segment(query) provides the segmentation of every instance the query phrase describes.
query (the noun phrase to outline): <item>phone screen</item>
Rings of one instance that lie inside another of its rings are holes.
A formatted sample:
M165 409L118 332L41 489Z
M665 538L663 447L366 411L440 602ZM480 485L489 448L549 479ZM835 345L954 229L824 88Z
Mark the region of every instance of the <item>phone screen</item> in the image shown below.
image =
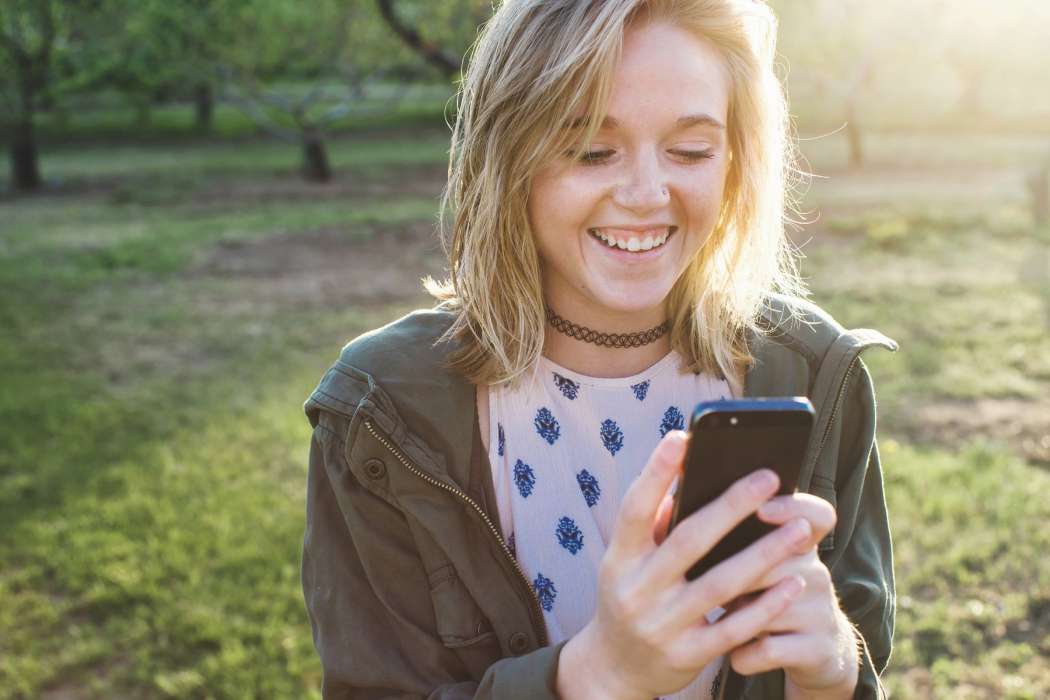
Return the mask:
M700 404L694 414L683 474L675 492L671 528L697 510L716 498L738 479L760 468L770 468L780 476L779 494L791 494L796 488L813 420L812 406L803 396L776 402L766 399L708 402ZM743 521L687 572L687 579L692 580L774 529L753 514Z

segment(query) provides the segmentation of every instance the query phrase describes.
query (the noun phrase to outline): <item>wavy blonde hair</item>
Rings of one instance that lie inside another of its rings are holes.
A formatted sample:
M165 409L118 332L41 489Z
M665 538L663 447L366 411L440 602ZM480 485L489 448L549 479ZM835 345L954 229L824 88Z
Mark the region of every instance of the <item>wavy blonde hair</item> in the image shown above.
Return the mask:
M475 42L459 89L447 184L441 199L440 225L450 276L442 282L424 278L425 289L456 317L440 341L458 340L449 364L477 384L512 382L536 364L543 347L546 326L540 262L526 211L531 178L546 162L569 149L580 155L599 129L626 28L636 20L666 21L706 38L721 52L731 77L727 129L729 156L722 207L713 231L674 284L668 296L671 344L694 371L707 371L736 383L737 367L754 363L744 331L766 332L758 322L767 293L776 292L798 297L808 297L785 227L788 209L796 212L791 184L797 181L796 152L783 88L775 73L776 17L767 5L756 0L507 0L498 8ZM567 116L580 111L587 116L582 138L561 128Z

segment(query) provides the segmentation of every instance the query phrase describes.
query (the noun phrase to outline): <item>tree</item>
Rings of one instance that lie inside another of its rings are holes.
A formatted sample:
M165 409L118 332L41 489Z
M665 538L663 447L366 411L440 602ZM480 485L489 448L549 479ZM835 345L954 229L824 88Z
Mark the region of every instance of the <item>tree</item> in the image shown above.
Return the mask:
M417 60L378 30L380 25L372 7L340 0L318 0L304 13L298 4L282 0L259 0L235 19L240 34L253 37L253 43L236 45L224 55L224 96L250 116L262 128L280 139L299 142L302 154L302 173L307 180L323 182L333 177L325 145L329 125L351 113L374 112L391 108L407 86L402 80L401 89L380 105L367 104L369 84L379 77L396 72L418 72Z
M40 102L51 81L53 68L53 56L57 36L62 29L61 8L50 0L14 0L0 5L0 45L4 59L5 114L9 114L3 126L9 143L12 185L17 190L34 190L42 184L34 126L35 116Z
M974 0L936 0L933 4L937 16L931 38L943 60L952 68L960 88L955 108L958 115L970 121L1003 117L996 89L1005 86L1031 89L1047 94L1046 67L1050 54L1047 33L1050 22L1050 7L1042 0L1015 0L1009 3L991 4Z
M140 126L148 122L151 106L160 98L182 97L191 99L194 105L195 125L200 132L211 129L219 67L226 52L239 42L250 45L258 39L253 36L239 36L234 20L240 12L254 4L252 0L183 0L179 2L164 0L107 0L111 16L120 17L119 30L110 32L104 41L93 41L93 87L114 88L127 97L135 108Z
M254 4L251 0L184 0L180 2L165 0L126 0L131 3L130 12L138 16L141 39L125 34L129 39L129 49L148 44L156 58L157 67L150 72L150 82L154 89L165 88L167 92L190 98L194 106L195 126L200 132L211 129L216 89L220 78L219 69L227 52L239 43L252 44L257 37L238 35L236 17Z
M383 20L387 26L405 45L448 78L454 78L460 72L460 61L476 35L479 26L491 16L493 6L486 0L457 0L442 2L404 2L397 3L393 0L376 0L376 5ZM427 36L422 35L420 28L427 27Z
M0 103L4 104L0 117L0 125L9 146L12 185L15 190L26 191L37 189L42 185L36 130L36 118L41 109L54 107L68 94L82 90L91 83L96 66L88 57L99 50L98 45L115 24L109 14L110 0L4 0L0 5L0 83Z
M887 73L885 67L898 61L898 57L920 37L924 23L915 21L901 0L885 0L873 3L865 0L783 0L774 4L781 19L781 43L782 51L791 57L791 78L810 84L816 94L838 106L844 119L849 162L852 167L862 166L865 159L863 135L865 110L862 106L864 98L877 88L879 76ZM902 17L910 17L909 22L902 22Z

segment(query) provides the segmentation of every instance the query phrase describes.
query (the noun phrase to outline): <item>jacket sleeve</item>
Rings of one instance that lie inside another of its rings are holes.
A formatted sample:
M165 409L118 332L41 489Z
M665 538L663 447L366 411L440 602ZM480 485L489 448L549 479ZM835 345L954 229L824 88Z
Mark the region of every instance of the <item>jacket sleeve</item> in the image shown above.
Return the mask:
M436 633L433 606L423 565L402 512L360 485L330 443L343 439L321 424L315 426L309 456L305 532L302 555L302 584L314 641L322 666L322 697L327 698L432 698L437 699L486 698L554 700L558 657L563 643L493 662L479 679L473 678L453 649L446 647Z
M865 364L858 359L858 371L852 376L841 410L842 422L833 474L814 474L814 492L831 500L836 507L837 525L828 542L834 543L830 549L821 548L821 557L831 574L842 609L855 627L861 659L854 700L882 700L888 696L879 678L889 660L894 624L894 582L890 533L879 454L875 441L876 413L873 383ZM781 700L785 691L785 672L780 669L748 677L731 672L726 682L725 699Z
M842 608L856 628L861 655L861 668L855 698L864 700L887 697L879 677L889 662L895 619L895 593L891 536L879 452L876 440L876 404L872 379L864 363L858 359L858 371L849 391L839 447L838 471L835 476L836 508L838 519L834 535L835 546L827 555L825 561L831 573Z

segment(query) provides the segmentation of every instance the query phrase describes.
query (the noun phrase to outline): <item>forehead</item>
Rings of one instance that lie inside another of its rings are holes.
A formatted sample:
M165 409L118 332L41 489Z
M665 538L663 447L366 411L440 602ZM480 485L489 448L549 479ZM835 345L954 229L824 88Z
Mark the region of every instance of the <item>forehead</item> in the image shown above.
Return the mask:
M730 81L725 61L718 49L704 38L664 22L657 22L629 28L625 33L621 59L614 70L607 112L602 128L608 130L642 128L657 124L673 128L697 128L724 129L728 109ZM583 128L585 115L575 114L564 126L570 129Z

